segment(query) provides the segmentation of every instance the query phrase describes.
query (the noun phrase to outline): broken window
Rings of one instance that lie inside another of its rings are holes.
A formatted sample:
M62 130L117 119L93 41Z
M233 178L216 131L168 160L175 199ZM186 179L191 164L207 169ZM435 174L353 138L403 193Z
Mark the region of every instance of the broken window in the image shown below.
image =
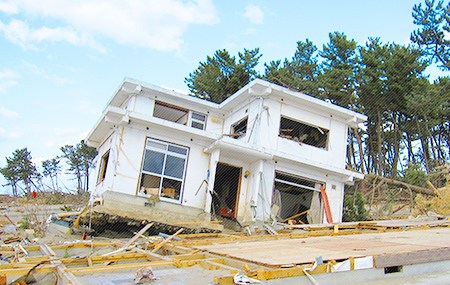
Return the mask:
M179 107L164 103L156 101L154 109L153 116L156 117L174 122L181 124L186 125L188 118L188 110L180 108Z
M280 127L280 131L279 136L285 138L320 148L327 149L328 136L329 130L319 127L310 125L290 119L285 117L281 117Z
M231 134L233 138L237 138L241 136L246 134L247 127L248 117L246 117L235 123L231 126Z
M278 221L287 222L290 220L300 224L313 223L320 223L322 212L320 190L315 188L318 182L313 180L278 171L275 173L274 190L272 197L272 212L276 217Z
M206 124L206 120L207 116L204 114L197 112L191 111L190 120L190 126L201 130L205 130Z
M102 182L105 178L106 174L107 166L109 158L109 155L110 151L108 150L102 157L100 163L99 174L97 184Z
M142 167L141 179L139 193L141 194L148 195L159 196L161 200L176 201L180 202L184 179L185 169L188 152L188 148L173 144L164 142L149 138L147 140Z

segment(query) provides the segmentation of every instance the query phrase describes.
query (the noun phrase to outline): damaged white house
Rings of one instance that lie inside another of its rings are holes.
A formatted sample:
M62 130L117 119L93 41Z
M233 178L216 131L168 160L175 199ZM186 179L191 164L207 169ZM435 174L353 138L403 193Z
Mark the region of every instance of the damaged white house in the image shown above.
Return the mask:
M332 218L335 223L342 220L344 185L353 183L355 178L363 179L364 175L346 169L346 158L348 129L366 120L366 116L324 101L260 79L255 79L223 102L218 104L135 80L126 78L108 102L99 120L88 135L86 141L89 145L97 148L99 154L95 160L96 170L96 184L92 197L103 197L103 201L113 201L116 208L156 208L162 211L178 213L182 216L225 217L232 215L243 224L274 220L282 221L301 213L306 213L297 217L304 223L325 223ZM324 192L328 198L329 208L323 196ZM332 217L326 217L326 211L331 212Z

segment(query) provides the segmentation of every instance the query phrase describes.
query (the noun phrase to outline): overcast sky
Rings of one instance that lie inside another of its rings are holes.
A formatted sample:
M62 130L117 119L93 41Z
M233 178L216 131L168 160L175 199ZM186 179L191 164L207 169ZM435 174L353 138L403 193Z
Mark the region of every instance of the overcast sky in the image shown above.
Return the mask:
M412 31L416 28L413 24L411 14L413 5L420 1L400 0L362 1L358 0L276 1L211 1L207 0L189 1L165 0L80 0L76 1L62 0L0 0L0 167L5 166L5 157L10 156L15 149L27 147L38 166L41 161L61 154L59 148L66 144L75 144L85 137L98 119L105 105L125 76L166 88L188 91L183 79L198 67L200 61L204 61L218 49L227 49L233 56L245 48L250 49L259 47L262 54L258 70L263 71L265 62L292 57L296 48L296 42L309 39L320 49L329 39L329 32L339 31L363 45L369 37L380 37L383 43L392 42L407 45ZM449 76L435 68L429 68L430 77ZM0 187L0 192L6 192L10 189ZM5 184L4 179L0 176L0 184Z

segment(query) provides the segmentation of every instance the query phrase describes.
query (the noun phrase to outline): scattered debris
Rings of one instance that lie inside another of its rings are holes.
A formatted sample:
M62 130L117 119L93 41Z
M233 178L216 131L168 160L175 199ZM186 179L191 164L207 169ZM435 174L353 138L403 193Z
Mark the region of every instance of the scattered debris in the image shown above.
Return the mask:
M159 280L159 278L156 278L154 275L151 267L147 267L145 268L139 269L136 273L134 281L135 284L139 284L150 283L156 280Z
M262 282L256 279L251 278L246 276L247 275L240 274L236 274L233 279L234 283L237 284L241 285L250 284L261 284Z

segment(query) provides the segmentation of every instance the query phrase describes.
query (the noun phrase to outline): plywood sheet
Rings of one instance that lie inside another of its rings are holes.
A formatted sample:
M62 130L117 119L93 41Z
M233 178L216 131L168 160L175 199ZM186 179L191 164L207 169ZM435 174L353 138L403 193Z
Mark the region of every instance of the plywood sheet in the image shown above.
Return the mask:
M315 237L296 239L274 240L236 243L202 246L197 248L213 253L253 262L269 266L279 266L289 264L301 264L314 262L316 257L322 256L323 260L336 260L347 259L351 257L361 257L371 255L381 255L423 251L444 249L450 247L450 228L441 228L437 229L382 233L350 235L341 236Z

